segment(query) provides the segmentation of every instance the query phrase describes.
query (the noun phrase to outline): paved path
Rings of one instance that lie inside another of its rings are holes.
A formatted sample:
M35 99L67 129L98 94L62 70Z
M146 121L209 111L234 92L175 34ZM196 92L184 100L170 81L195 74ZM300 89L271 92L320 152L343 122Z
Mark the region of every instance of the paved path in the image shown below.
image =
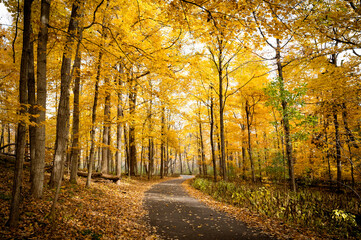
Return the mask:
M187 193L180 184L191 176L184 176L183 175L181 179L170 180L156 185L146 192L145 199L145 206L149 213L149 220L151 225L156 227L159 235L166 239L205 239L209 240L214 239L220 239L224 240L229 239L274 239L256 230L250 229L243 223L227 216L226 214L215 211L205 205L187 194Z

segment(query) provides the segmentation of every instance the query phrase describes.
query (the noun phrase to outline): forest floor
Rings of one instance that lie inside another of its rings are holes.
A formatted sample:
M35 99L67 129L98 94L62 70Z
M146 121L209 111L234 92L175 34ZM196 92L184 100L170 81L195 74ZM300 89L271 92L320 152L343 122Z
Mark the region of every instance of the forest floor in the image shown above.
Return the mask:
M52 221L49 215L52 203L54 192L46 186L42 200L36 200L29 197L29 176L28 169L25 169L24 185L23 190L23 203L21 207L21 215L18 229L12 229L5 226L9 213L11 195L13 168L5 168L1 163L0 171L0 239L158 239L153 229L150 227L145 218L146 212L143 207L142 201L144 197L144 193L153 185L161 181L159 179L150 181L139 179L129 179L125 176L118 185L112 182L105 181L101 182L93 182L91 188L85 188L85 178L78 178L78 185L70 184L66 177L63 183L55 217ZM46 180L47 182L49 177L47 173Z

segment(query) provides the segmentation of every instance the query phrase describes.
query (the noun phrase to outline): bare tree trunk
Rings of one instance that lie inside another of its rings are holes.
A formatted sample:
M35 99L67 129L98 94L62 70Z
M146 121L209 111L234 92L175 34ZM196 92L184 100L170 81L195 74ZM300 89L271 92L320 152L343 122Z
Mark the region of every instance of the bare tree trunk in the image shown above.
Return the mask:
M94 98L92 110L92 123L90 135L90 139L91 143L90 150L88 168L88 174L86 183L86 187L90 187L91 183L91 178L95 155L95 143L96 127L95 123L96 123L97 110L98 100L99 88L99 84L101 68L102 57L103 55L102 50L100 50L98 58L97 68L97 72L95 85Z
M110 93L107 89L105 95L104 115L103 125L104 123L103 130L103 143L102 152L101 171L103 173L108 173L109 171L108 160L108 156L109 144L108 146L110 127ZM106 89L109 88L109 79L105 77L104 84Z
M180 174L183 174L183 169L182 158L182 154L180 150L179 151L179 155L180 169Z
M165 148L164 144L165 132L165 108L163 104L162 108L161 117L161 156L160 171L160 175L162 179L164 176L164 162Z
M121 177L121 165L122 167L121 157L122 133L122 125L121 120L123 116L122 101L122 95L120 91L121 90L118 90L117 97L118 97L117 112L117 151L116 155L117 167L117 176L120 177ZM122 83L121 82L121 79L119 79L119 87Z
M10 144L11 144L11 127L9 122L7 125L7 128L8 132L7 136L8 140L7 138L7 143ZM7 153L11 153L11 146L9 145L7 152Z
M136 108L137 88L137 84L134 78L131 77L129 80L129 113L131 117L131 119L129 125L129 158L130 156L129 163L130 175L135 175L137 172L137 155L135 137L135 118Z
M200 112L199 114L199 126L200 142L201 157L201 161L203 173L204 177L205 176L207 175L207 171L205 161L206 161L205 158L205 154L203 140L202 124L201 120L202 121L200 117Z
M33 197L38 198L42 197L44 181L45 153L45 123L46 109L47 87L47 78L46 74L47 68L47 59L46 55L47 53L48 31L48 26L50 11L50 0L42 0L41 5L40 28L38 38L37 61L37 105L39 106L36 113L40 115L39 116L36 121L38 125L36 129L35 148L35 156L31 163L31 193Z
M72 138L72 142L71 153L70 157L71 161L70 182L76 184L77 182L78 161L79 157L79 146L80 112L79 108L80 88L80 76L81 58L81 54L80 45L82 37L82 29L78 27L79 36L77 48L76 53L76 57L74 63L73 70L75 74L73 91L74 95L73 104L73 115Z
M287 158L288 162L289 174L291 190L295 192L296 192L296 186L294 170L294 162L292 145L292 141L290 131L289 116L288 103L285 96L284 92L285 92L284 86L283 71L283 67L281 61L280 42L278 38L277 40L276 57L277 63L278 75L278 79L280 84L281 100L284 130L285 137L286 153Z
M357 145L356 140L351 131L348 125L348 121L346 105L344 102L342 105L342 115L344 126L345 132L346 130L347 139L346 141L348 146L349 152L349 158L351 174L352 185L353 189L355 187L354 168L353 156L352 151L352 147L359 148L358 143Z
M30 118L30 122L35 123L36 123L36 119L35 115L37 114L36 105L36 84L34 70L34 48L33 39L30 39L30 52L28 64L29 64L28 69L28 98ZM36 137L37 131L36 129L37 127L33 125L29 125L29 133L30 155L31 162L30 177L30 181L33 182L34 176L34 175L39 174L35 169L36 164L32 164L37 161L36 160ZM33 33L32 27L30 30L30 34L32 37ZM32 185L32 187L36 187L33 184Z
M149 163L148 172L148 179L150 180L152 176L154 169L154 146L153 137L151 136L152 128L153 130L152 121L152 105L153 101L152 100L153 97L152 94L149 102L148 117L148 131L150 136L148 140L148 159ZM149 82L149 84L151 89L151 93L153 90L152 83L150 79Z
M257 153L256 151L258 162L259 178L260 182L262 182L262 174L261 161L261 157L259 151ZM256 124L253 125L255 125L254 130L255 128L255 132L256 142L257 146L259 146L258 136L257 133Z
M50 181L50 187L55 187L59 185L58 183L62 178L62 166L64 163L67 144L68 140L69 130L69 116L70 112L69 105L69 91L71 80L71 57L73 49L73 44L75 36L76 29L78 24L79 10L80 5L79 0L76 0L73 5L70 19L68 28L67 37L63 54L62 64L61 71L61 90L57 118L56 136L55 151L53 163L53 168Z
M251 131L250 110L251 106L249 104L247 99L246 101L245 109L246 115L246 119L248 142L248 149L249 157L251 168L252 178L252 182L254 182L256 181L255 176L255 172L254 165L252 148L251 139Z
M211 94L210 101L211 102L210 109L210 137L211 151L213 167L213 172L214 180L216 183L217 179L217 171L216 162L215 149L213 137L214 131L214 108L213 97ZM211 90L213 90L212 88Z
M1 132L0 147L3 147L5 144L5 124L3 123L2 122L1 127L2 127ZM1 152L4 152L5 150L6 149L2 149Z
M337 186L338 190L340 190L342 178L341 159L341 143L340 138L339 127L338 118L336 110L334 110L333 117L334 119L335 135L336 155L335 158L336 158L337 168Z
M16 145L16 158L11 202L9 219L7 223L9 226L13 227L17 226L19 220L20 212L21 193L22 189L23 177L23 167L25 151L26 137L26 133L27 125L25 121L20 121L18 125L18 129ZM29 65L28 62L30 58L30 44L31 14L31 10L32 0L24 0L24 25L23 42L21 62L20 70L19 91L19 101L22 106L20 110L20 115L24 116L28 109L23 105L28 103L28 88L27 84L28 72Z
M130 176L130 158L129 141L128 126L126 125L123 127L124 133L125 150L126 154L126 161L125 161L128 174L129 178Z
M219 77L219 110L220 120L219 118L220 126L220 136L221 164L222 172L223 176L222 176L224 181L227 181L228 178L227 173L226 161L225 146L224 124L224 107L223 86L223 75L222 62L223 56L222 51L222 47L220 47L219 64L219 71L218 69L219 74L218 79Z

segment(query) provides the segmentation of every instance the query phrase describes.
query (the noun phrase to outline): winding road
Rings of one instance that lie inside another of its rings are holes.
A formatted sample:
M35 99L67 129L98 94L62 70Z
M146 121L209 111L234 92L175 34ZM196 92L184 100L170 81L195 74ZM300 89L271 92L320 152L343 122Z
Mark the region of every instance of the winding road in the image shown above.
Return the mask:
M145 207L149 212L149 221L152 226L156 227L158 234L165 239L205 239L209 240L214 239L220 239L224 240L229 239L275 239L258 231L247 227L246 224L228 216L224 213L218 212L208 207L189 195L183 188L181 183L193 176L182 176L182 178L163 182L156 185L146 192L145 197Z

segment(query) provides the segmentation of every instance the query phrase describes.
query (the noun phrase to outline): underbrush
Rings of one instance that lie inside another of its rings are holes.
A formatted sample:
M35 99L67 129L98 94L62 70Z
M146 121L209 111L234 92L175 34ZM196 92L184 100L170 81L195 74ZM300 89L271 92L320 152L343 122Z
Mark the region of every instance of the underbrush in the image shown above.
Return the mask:
M328 193L303 189L295 193L278 189L271 186L254 186L247 184L220 181L215 183L211 180L200 178L196 178L192 183L193 187L212 196L217 200L229 203L239 207L246 208L259 214L280 219L285 222L292 224L296 224L301 227L306 227L322 234L326 233L337 239L361 239L360 206L359 200L348 195L344 195L333 193Z

